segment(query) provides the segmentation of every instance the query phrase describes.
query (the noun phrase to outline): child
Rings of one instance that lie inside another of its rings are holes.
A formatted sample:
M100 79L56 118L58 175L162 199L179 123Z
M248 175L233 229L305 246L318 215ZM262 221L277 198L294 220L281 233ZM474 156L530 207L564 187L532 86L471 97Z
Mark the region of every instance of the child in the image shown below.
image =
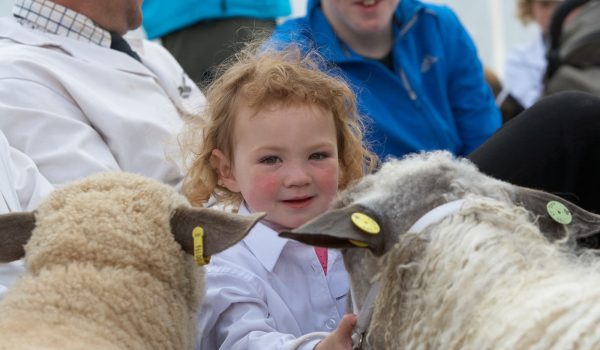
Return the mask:
M239 213L265 212L266 216L241 243L212 258L206 272L207 293L199 317L199 348L204 349L351 349L350 335L356 319L352 314L342 318L346 308L349 286L340 253L334 250L323 251L278 236L276 232L297 227L327 210L337 191L343 189L376 166L377 158L361 144L362 132L353 94L345 83L318 70L316 58L300 54L298 49L289 48L280 52L267 50L244 56L212 84L207 93L208 106L205 117L188 129L187 136L191 136L191 166L182 190L194 205L205 205L210 196L220 204L239 208Z

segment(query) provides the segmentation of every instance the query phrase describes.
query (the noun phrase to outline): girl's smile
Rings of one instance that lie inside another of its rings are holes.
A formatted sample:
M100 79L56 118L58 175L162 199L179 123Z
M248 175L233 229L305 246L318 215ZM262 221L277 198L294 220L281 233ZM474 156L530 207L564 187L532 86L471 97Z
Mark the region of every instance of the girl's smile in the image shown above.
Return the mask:
M310 205L311 201L314 197L303 197L305 198L300 198L285 200L283 201L285 205L289 206L290 208L297 209L302 209L307 207Z

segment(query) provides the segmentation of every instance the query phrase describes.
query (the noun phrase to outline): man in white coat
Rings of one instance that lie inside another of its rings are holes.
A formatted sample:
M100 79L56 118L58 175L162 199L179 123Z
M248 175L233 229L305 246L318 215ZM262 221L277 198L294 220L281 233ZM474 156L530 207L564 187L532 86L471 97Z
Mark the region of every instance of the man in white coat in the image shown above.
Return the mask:
M182 118L190 117L203 107L205 101L203 96L171 55L159 45L142 39L128 39L125 43L120 36L141 25L141 0L15 0L12 16L0 19L0 127L11 145L31 157L41 172L52 184L57 185L102 171L121 170L138 173L174 185L179 184L182 176L172 151L176 149L175 137L182 124ZM128 47L127 42L135 53L130 55L110 47Z
M24 154L13 148L8 143L1 131L0 133L0 214L15 212L26 210L30 211L35 209L40 199L52 191L53 187L50 184L39 172L32 160ZM6 289L23 270L23 264L21 260L9 263L0 263L0 300Z

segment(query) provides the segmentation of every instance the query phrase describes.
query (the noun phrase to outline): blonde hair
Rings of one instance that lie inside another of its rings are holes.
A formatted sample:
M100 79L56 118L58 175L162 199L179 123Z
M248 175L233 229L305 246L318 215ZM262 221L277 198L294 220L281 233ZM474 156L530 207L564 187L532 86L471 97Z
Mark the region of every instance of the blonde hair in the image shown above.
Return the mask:
M517 0L517 17L523 24L527 24L530 22L534 21L532 6L533 8L533 2L536 0ZM562 1L556 0L555 1L555 2L559 3Z
M533 21L532 5L533 1L534 0L517 0L517 16L522 23L525 24L529 23L529 22Z
M206 91L207 107L202 116L188 120L186 130L179 138L188 166L182 189L183 193L193 205L204 205L212 195L219 202L236 205L242 201L241 194L232 192L218 183L219 175L211 162L212 150L220 149L229 160L233 160L233 127L239 106L243 103L250 108L258 109L280 103L285 105L298 104L306 104L318 107L330 112L334 119L337 135L338 157L340 168L339 191L378 166L378 158L363 145L363 127L356 105L355 96L347 84L340 78L332 76L321 70L325 66L324 60L314 52L304 53L296 46L292 45L278 50L265 48L257 49L256 44L236 55L234 61Z

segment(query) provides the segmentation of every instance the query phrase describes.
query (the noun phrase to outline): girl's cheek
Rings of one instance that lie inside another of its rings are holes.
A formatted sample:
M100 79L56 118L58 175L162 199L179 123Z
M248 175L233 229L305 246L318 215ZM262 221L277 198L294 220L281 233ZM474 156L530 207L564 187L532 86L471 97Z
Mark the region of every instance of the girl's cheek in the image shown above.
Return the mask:
M265 197L278 192L280 186L280 182L276 176L265 174L260 174L255 176L254 177L252 182L254 186L253 192L261 194Z
M338 185L339 181L339 175L340 175L338 166L336 164L323 170L321 177L321 187L326 188L330 191L337 192Z

